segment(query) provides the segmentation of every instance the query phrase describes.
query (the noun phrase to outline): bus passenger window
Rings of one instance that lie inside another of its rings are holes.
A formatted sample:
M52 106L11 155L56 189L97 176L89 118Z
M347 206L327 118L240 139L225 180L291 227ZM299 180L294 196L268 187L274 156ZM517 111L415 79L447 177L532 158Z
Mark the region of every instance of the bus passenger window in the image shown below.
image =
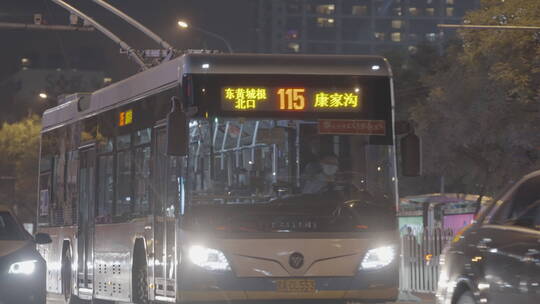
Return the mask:
M126 151L117 152L117 169L116 173L117 189L116 204L115 213L115 217L121 217L120 221L121 220L125 220L129 218L131 214L132 197L131 190L132 179L131 176L131 151L127 150Z
M76 224L78 219L77 215L77 211L76 203L78 199L78 180L77 182L79 167L79 155L77 150L67 152L66 185L66 199L65 209L69 212L64 212L65 214L64 222L71 224Z
M149 210L150 178L150 168L151 154L150 147L149 146L145 147L140 147L135 150L135 180L134 178L135 183L134 187L135 193L134 192L135 200L135 213L141 215L147 214Z
M113 172L113 155L103 155L98 157L98 209L98 213L96 219L96 223L112 223L112 212L114 187Z
M50 211L53 192L52 194L53 186L52 188L53 176L53 156L55 148L55 142L54 131L52 132L43 133L41 140L42 142L41 147L41 152L39 168L40 169L39 184L39 190L38 197L39 201L38 214L38 226L46 226L50 224L50 218L51 214Z

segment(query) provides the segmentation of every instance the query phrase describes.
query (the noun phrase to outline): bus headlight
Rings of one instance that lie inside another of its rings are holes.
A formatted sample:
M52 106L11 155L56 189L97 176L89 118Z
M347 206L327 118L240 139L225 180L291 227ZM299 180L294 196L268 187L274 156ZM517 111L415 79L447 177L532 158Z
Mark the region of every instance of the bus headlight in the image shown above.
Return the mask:
M396 250L394 246L383 246L385 247L380 247L369 250L364 257L360 266L360 269L367 270L373 270L380 269L389 265L395 259Z
M198 245L194 245L189 248L188 252L188 256L191 262L196 265L204 269L212 271L226 271L230 270L229 264L224 254L220 251L212 248L208 248L203 246Z
M28 275L33 273L35 271L37 260L27 260L29 261L24 261L18 262L11 264L11 265L8 271L9 274L24 274Z

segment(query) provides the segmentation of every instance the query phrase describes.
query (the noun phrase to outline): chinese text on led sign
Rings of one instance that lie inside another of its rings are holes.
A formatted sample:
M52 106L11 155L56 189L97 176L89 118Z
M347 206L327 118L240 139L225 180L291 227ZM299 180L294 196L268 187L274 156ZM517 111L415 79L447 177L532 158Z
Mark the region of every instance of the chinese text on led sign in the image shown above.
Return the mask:
M315 97L314 108L358 108L359 104L359 96L355 93L349 93L337 92L333 93L327 92L316 92Z
M256 109L258 102L263 102L267 100L267 88L224 88L224 95L225 99L234 103L233 108L239 110L243 110Z
M128 109L130 110L123 111L119 113L119 117L118 126L125 126L131 124L133 121L133 111L132 109Z
M243 111L249 110L258 111L308 111L316 112L320 111L324 112L333 111L343 112L358 111L362 108L362 101L360 88L352 89L330 89L295 87L272 87L268 88L260 87L223 87L221 92L224 109Z

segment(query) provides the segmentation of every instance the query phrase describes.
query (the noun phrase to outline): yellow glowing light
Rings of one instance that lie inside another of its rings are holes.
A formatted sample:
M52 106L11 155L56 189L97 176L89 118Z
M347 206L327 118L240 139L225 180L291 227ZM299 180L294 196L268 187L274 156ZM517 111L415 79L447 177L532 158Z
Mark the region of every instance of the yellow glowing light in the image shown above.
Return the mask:
M240 87L234 88L228 87L223 89L223 95L225 99L230 101L234 103L233 108L239 110L249 110L256 109L259 102L267 100L267 89L263 88L244 87Z
M474 257L470 260L473 262L478 262L482 260L483 258L481 256L478 256Z
M120 126L124 126L125 124L125 112L120 112L119 115L119 121L118 125Z
M130 108L130 110L126 111L125 124L128 125L132 123L133 121L133 112Z
M130 109L129 110L122 112L119 113L119 118L118 125L121 126L125 126L131 124L133 121L133 111L134 110Z
M279 104L279 110L304 110L306 105L306 99L304 95L306 90L305 88L280 88L277 92L280 101Z
M315 100L314 107L317 108L359 108L360 104L359 99L359 93L342 93L336 92L332 93L328 92L317 92L315 95Z

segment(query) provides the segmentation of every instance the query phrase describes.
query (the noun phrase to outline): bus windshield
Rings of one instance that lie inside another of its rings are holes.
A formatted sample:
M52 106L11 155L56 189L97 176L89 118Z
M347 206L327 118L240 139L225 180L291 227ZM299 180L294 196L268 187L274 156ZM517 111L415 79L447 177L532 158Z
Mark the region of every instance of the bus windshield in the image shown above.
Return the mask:
M284 216L294 217L296 222L327 216L344 204L351 201L368 202L387 210L392 210L395 197L395 184L393 150L392 145L376 144L376 135L322 134L317 120L292 120L200 119L191 121L190 128L191 138L188 179L190 192L188 211L203 217L215 212L221 216L212 219L212 223L220 223L219 228L228 227L223 221L231 221L226 212L234 214L235 222L241 222L236 217L244 215L250 218ZM322 223L298 224L311 227L307 230L342 231L350 228L323 227ZM272 222L263 231L271 230L290 231L291 227L286 229ZM248 230L261 231L252 227ZM259 218L259 223L266 222Z

